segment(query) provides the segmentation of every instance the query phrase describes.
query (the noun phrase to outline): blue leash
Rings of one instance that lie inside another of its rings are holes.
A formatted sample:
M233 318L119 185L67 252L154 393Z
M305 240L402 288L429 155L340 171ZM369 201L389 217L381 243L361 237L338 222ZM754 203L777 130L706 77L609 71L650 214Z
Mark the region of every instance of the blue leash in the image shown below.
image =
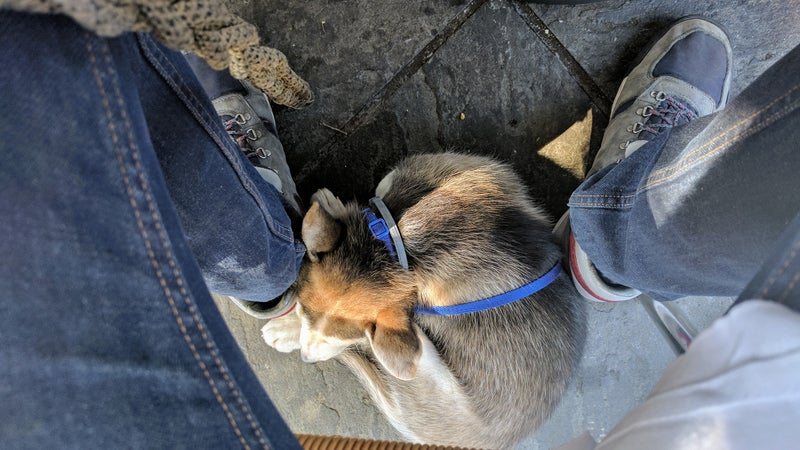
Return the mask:
M440 316L465 314L469 313L482 311L511 303L524 298L543 289L553 282L559 275L562 270L561 263L555 263L557 264L544 275L530 283L506 293L480 300L467 303L449 306L437 307L428 307L418 306L413 311L419 314Z
M413 309L417 314L443 316L464 314L482 311L501 306L517 301L533 294L543 289L553 282L562 271L561 263L556 263L554 267L541 277L521 287L502 294L484 299L463 304L440 307L430 307L418 306ZM398 228L389 210L379 197L375 197L370 200L370 205L376 209L382 217L378 217L370 207L360 211L366 220L370 231L374 238L383 242L391 256L396 259L405 270L409 269L405 248Z

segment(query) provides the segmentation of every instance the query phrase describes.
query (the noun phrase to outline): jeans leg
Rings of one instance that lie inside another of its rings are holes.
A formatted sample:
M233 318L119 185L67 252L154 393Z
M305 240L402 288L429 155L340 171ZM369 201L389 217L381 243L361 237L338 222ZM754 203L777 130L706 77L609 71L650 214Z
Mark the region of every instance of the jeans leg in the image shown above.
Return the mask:
M160 46L148 35L137 35L140 52L133 53L137 87L140 93L143 112L169 190L191 248L200 265L207 284L212 292L231 295L253 301L268 301L282 294L296 277L304 252L303 244L294 238L289 218L281 201L281 194L261 177L226 132L210 101L182 55Z
M577 240L603 275L617 283L636 288L660 301L688 295L737 296L756 272L781 233L800 210L800 176L800 154L796 148L800 135L800 81L796 75L800 69L800 48L796 48L766 72L723 111L676 129L655 139L624 160L589 177L569 199L571 225Z
M0 11L0 91L3 95L0 123L0 264L0 439L3 448L298 448L231 336L209 294L168 192L144 113L148 99L175 96L161 86L144 82L135 36L102 40L63 17L34 16ZM174 142L186 151L205 156L210 138Z

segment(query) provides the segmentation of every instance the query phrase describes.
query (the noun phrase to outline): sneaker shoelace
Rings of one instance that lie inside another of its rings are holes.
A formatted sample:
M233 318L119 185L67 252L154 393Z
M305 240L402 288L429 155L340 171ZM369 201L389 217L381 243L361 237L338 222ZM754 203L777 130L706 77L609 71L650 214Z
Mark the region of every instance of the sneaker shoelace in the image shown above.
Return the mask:
M235 116L225 115L220 116L224 124L226 131L246 157L257 168L263 168L273 171L277 177L281 177L274 168L270 165L275 162L271 159L273 151L260 147L253 148L253 144L263 136L260 131L253 128L245 128L245 126L250 119L250 115L236 114ZM267 181L277 188L284 196L284 202L291 221L293 231L296 236L300 236L303 216L300 198L295 191L293 201L288 200L282 190L282 181L278 178L278 184L268 179Z
M650 93L658 102L655 107L647 106L637 109L636 114L645 118L644 122L637 122L628 127L628 131L639 136L635 140L651 140L657 135L668 129L685 124L699 117L698 113L691 106L677 98L672 96L668 96L663 92L655 91ZM627 141L619 146L624 150L631 141Z
M253 148L252 143L260 138L259 132L252 128L245 129L244 126L249 118L240 114L233 116L223 116L222 119L224 123L226 131L229 135L236 143L240 149L251 162L256 163L258 159L265 159L271 156L271 151L261 147Z

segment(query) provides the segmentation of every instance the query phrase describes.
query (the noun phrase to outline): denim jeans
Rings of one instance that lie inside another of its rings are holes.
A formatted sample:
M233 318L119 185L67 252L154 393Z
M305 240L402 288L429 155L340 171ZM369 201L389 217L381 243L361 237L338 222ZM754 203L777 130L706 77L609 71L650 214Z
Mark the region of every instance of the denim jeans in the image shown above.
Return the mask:
M155 43L148 35L127 34L115 39L102 39L59 16L36 16L0 11L0 156L0 293L0 448L295 448L299 447L261 387L214 304L208 290L259 300L273 299L294 281L304 249L294 238L279 192L262 180L227 134L182 56Z
M800 48L796 48L763 74L722 111L660 135L627 158L598 172L583 182L570 198L570 219L575 238L601 273L611 281L635 288L658 300L669 300L688 295L709 296L737 296L755 274L783 231L800 210L800 152L797 147L800 140Z
M646 401L625 416L597 446L588 433L560 448L567 449L782 448L798 442L800 385L797 375L800 359L800 189L798 140L800 136L800 48L796 48L760 77L723 111L658 136L627 158L589 177L570 197L570 218L574 236L603 275L613 281L642 291L660 301L688 295L739 296L729 313L699 335L687 352L668 367Z

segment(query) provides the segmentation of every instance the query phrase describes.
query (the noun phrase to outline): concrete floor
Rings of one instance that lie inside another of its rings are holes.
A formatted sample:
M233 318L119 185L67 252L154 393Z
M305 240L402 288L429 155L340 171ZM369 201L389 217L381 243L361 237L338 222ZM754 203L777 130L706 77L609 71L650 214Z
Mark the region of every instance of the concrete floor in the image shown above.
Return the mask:
M407 154L453 149L494 156L512 164L528 182L530 191L554 217L560 216L599 142L617 86L640 49L674 19L698 14L721 24L730 34L735 57L733 96L800 41L800 0L708 0L701 2L662 0L613 0L578 6L547 6L514 1L330 0L303 2L287 0L233 1L230 8L258 26L264 42L283 51L297 72L311 83L318 100L303 110L276 109L279 130L302 196L307 199L314 190L327 186L343 199L368 199L379 178ZM638 301L615 305L591 305L589 338L579 370L555 415L520 447L534 449L555 447L586 430L600 440L627 411L642 401L675 354ZM259 336L262 322L249 318L224 301L219 306L265 387L291 428L297 433L330 434L396 440L400 438L372 405L352 376L338 363L303 364L296 353L285 355L266 347ZM696 328L702 329L726 310L729 299L684 299L678 305Z

